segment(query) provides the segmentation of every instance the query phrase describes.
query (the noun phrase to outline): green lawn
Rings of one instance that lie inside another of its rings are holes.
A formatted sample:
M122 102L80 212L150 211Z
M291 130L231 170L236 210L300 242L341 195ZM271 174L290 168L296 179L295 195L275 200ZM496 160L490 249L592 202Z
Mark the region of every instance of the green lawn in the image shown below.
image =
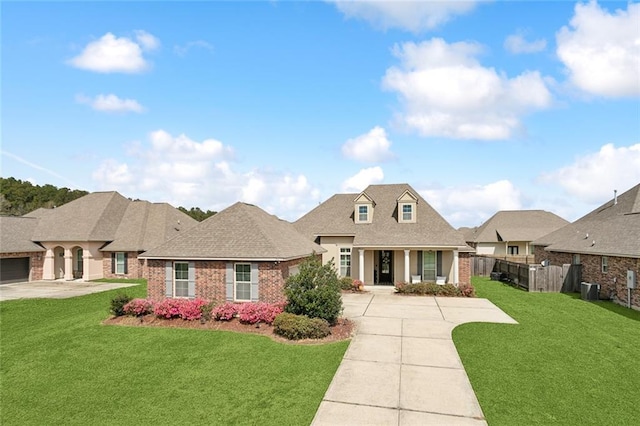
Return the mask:
M453 331L453 338L489 425L531 425L535 424L598 425L630 425L640 423L640 312L632 311L609 302L584 302L575 295L544 293L528 293L485 278L474 277L473 282L479 297L488 298L521 324L517 325L473 323L460 326Z
M142 298L147 290L142 286L61 300L40 299L0 302L0 425L55 424L225 424L296 425L309 424L348 346L348 342L310 346L278 344L266 337L214 331L106 326L100 324L108 315L109 301L119 291Z

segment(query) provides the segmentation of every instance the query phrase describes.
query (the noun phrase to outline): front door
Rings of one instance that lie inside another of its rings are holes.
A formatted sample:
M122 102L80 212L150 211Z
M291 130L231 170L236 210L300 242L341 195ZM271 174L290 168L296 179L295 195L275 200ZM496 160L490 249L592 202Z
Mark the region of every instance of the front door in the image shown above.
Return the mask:
M379 253L378 266L379 264L378 284L384 284L393 285L393 252L389 251L381 250Z

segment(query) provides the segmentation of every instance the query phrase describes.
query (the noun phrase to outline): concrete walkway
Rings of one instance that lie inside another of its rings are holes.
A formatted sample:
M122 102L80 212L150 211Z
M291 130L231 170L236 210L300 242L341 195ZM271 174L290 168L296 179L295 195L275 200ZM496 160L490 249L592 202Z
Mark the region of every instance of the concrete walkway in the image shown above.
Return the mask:
M68 298L115 289L134 286L139 284L123 283L107 283L74 281L39 281L18 283L6 284L0 285L0 301L21 299L28 298Z
M368 294L343 294L344 316L357 322L357 331L326 393L313 421L312 425L487 425L483 414L452 340L451 332L457 325L469 322L517 323L487 299L463 298L416 297L394 295L392 287L367 287Z

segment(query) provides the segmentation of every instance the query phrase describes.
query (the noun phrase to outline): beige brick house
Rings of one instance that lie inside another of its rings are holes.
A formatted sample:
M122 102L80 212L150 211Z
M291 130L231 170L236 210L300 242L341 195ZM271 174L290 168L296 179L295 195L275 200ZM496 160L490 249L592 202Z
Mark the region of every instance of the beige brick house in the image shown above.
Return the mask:
M386 185L371 185L359 194L336 194L294 223L295 227L308 238L324 248L323 261L334 260L340 275L359 279L368 285L408 282L470 283L470 255L474 250L465 243L463 235L452 227L409 184L390 184Z
M636 309L640 309L640 289L638 283L640 272L640 183L621 195L610 200L578 220L534 241L536 259L547 260L551 265L574 264L582 264L582 281L600 284L600 291L599 295L601 299L611 299L626 306L629 302ZM627 278L628 270L635 274L635 290L627 291Z
M145 262L149 298L158 300L167 297L198 297L218 302L229 301L261 301L273 303L285 302L283 290L285 282L289 275L296 272L300 262L315 253L322 253L324 249L298 233L292 224L267 213L256 206L238 202L163 244L140 255Z
M73 279L90 280L108 277L129 278L142 278L142 261L138 259L139 254L162 243L168 239L195 225L197 221L166 203L152 203L145 201L133 201L115 192L94 192L54 209L39 209L19 218L2 217L2 231L0 249L2 264L0 271L0 282L38 280Z

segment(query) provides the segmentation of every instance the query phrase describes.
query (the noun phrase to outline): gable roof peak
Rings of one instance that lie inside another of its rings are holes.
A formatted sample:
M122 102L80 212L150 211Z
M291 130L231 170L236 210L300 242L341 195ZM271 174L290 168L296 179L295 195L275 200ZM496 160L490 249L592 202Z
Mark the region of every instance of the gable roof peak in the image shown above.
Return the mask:
M366 191L366 190L357 195L359 196L357 196L354 200L354 203L359 203L363 202L363 198L365 202L371 203L375 206L376 203L375 202L372 197L367 194Z
M395 200L398 201L406 201L406 196L407 196L411 199L417 203L418 201L418 196L415 195L411 190L407 189Z

